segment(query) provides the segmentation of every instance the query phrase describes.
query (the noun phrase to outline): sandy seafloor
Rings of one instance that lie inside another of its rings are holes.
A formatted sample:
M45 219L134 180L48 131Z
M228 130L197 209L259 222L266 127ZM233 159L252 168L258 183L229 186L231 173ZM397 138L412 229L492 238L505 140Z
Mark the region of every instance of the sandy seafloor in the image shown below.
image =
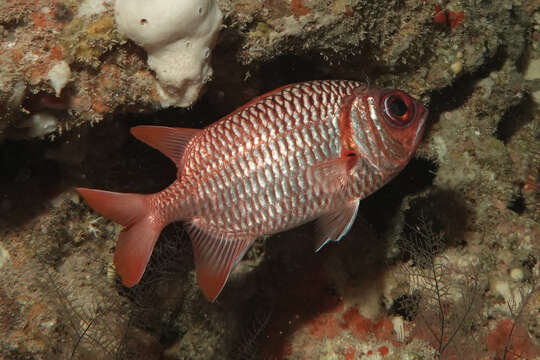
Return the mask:
M213 76L196 103L188 108L161 109L154 73L147 67L145 51L116 30L112 1L42 0L0 1L0 359L536 359L540 358L540 209L539 205L540 167L540 3L533 0L380 0L218 0L224 19L212 58ZM309 225L257 241L235 270L216 302L209 304L196 285L190 242L178 223L164 230L141 283L130 290L122 286L111 264L119 226L94 213L74 191L73 186L87 186L116 191L152 193L174 181L176 171L171 161L129 135L129 128L139 124L197 127L208 125L258 95L287 83L319 79L350 79L403 90L422 100L430 110L426 131L418 151L404 171L381 190L361 202L359 215L349 234L338 244L330 244L317 254L313 253L313 227ZM70 74L58 97L49 71L59 63L69 66Z

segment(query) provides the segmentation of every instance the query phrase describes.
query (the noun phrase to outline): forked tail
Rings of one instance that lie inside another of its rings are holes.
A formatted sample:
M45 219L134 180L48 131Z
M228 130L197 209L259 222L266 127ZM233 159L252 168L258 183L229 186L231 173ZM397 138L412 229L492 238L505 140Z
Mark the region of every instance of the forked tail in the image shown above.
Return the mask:
M124 285L130 287L138 283L144 272L155 244L162 229L166 224L155 219L150 199L152 195L146 195L127 193L119 193L83 188L75 188L95 211L124 227L119 236L114 256L114 264L117 272L120 276Z
M151 200L153 195L144 195L128 193L119 193L83 188L75 188L94 210L106 217L124 226L124 230L120 233L114 257L114 262L117 272L120 276L124 285L130 287L138 283L144 272L155 244L163 227L167 224L168 219L164 219L156 215ZM183 153L191 139L202 132L198 129L175 128L152 126L138 126L131 129L132 134L140 140L157 149L170 158L177 166L181 167Z

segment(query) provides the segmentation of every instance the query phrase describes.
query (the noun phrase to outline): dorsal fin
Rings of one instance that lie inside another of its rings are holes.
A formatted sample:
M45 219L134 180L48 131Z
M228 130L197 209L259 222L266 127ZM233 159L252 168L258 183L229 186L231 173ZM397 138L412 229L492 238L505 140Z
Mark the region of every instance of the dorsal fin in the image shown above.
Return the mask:
M219 230L211 231L202 230L198 225L199 221L196 219L187 225L187 230L192 241L197 279L199 286L206 297L210 301L214 301L221 291L225 284L232 269L239 262L254 240L254 236L245 233L225 232Z
M137 126L130 129L133 136L150 146L158 150L172 160L179 169L183 153L191 139L195 136L201 133L202 130L189 128L179 128L156 126L146 126Z

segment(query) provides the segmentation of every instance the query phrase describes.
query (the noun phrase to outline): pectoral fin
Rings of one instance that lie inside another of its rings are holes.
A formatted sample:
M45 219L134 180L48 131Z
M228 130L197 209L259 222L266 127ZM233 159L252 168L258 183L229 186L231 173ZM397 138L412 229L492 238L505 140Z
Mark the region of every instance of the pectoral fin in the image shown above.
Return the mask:
M200 221L194 220L186 227L192 241L195 266L197 274L197 281L203 293L209 301L214 301L224 287L230 273L234 267L242 258L245 253L253 242L254 236L247 234L230 232L230 233L217 230L202 230L200 226Z
M358 160L357 154L353 151L344 152L339 158L337 158L325 161L308 168L306 176L309 182L314 185L316 191L318 191L329 194L335 193L341 190L345 187L349 172Z
M319 251L324 245L330 241L339 241L347 234L355 220L357 213L359 204L359 200L354 200L346 204L346 206L324 215L318 219L316 224L317 228L317 236L315 246L316 251Z

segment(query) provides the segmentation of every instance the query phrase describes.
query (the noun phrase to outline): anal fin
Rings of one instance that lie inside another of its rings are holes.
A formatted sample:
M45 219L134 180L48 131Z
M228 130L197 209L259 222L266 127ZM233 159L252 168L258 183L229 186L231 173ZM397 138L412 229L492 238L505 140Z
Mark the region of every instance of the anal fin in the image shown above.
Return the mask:
M249 234L232 232L226 232L218 230L202 230L199 226L198 221L194 220L186 227L192 241L197 279L199 285L206 298L210 301L214 301L224 287L230 273L234 267L242 258L245 253L253 242L255 237Z
M316 224L317 228L317 236L315 246L315 251L319 251L324 245L330 241L339 241L347 234L355 220L358 211L359 199L348 202L345 206L335 210L322 216L318 219Z

